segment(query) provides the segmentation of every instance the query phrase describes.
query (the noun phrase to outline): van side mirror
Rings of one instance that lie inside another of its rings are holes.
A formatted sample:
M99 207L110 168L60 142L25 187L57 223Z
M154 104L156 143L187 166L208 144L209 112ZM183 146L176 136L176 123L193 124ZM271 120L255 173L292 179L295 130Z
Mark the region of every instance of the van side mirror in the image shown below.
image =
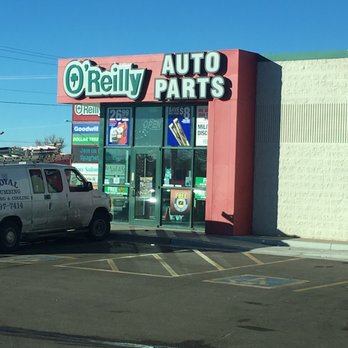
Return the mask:
M90 191L94 189L93 186L93 184L92 183L88 181L86 186L88 191Z

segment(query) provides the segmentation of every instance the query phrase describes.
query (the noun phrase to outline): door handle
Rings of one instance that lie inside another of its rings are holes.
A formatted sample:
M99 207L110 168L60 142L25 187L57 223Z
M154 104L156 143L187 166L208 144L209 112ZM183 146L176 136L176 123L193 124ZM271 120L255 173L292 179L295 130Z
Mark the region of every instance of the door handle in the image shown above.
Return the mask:
M44 197L45 200L47 200L51 199L51 195L49 194L45 194Z

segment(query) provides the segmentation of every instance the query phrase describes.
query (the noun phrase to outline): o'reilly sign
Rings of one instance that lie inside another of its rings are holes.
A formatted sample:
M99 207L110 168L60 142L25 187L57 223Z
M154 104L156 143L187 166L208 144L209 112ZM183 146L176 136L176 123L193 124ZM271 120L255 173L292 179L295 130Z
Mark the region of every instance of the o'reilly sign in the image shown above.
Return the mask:
M154 87L153 96L155 100L204 100L214 98L221 99L225 97L228 91L227 80L221 72L225 68L224 55L217 51L211 51L209 52L183 53L173 54L165 54L163 60L159 76L154 78ZM146 68L139 69L133 64L112 64L109 70L103 68L88 60L82 61L72 60L65 68L63 76L63 82L65 93L70 97L76 99L87 97L127 97L133 100L139 99L140 95L144 95Z
M92 63L91 61L87 60L82 62L76 61L71 61L66 67L64 71L64 88L65 92L69 97L77 99L83 97L102 97L125 96L134 100L138 98L141 92L146 69L139 69L134 67L133 64L112 64L110 70L106 70Z

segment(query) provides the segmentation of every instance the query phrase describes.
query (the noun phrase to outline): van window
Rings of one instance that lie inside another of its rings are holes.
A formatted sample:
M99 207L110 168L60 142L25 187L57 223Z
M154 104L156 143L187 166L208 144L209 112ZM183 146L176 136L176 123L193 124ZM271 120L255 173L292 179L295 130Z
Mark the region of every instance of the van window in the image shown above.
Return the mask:
M40 169L31 169L33 170L29 170L34 195L35 194L45 193L45 191L43 179L42 174Z
M69 187L70 192L75 192L88 191L85 179L80 175L80 173L73 169L65 169L65 173Z
M63 192L63 185L61 175L58 169L46 169L44 170L48 186L48 192L53 193Z

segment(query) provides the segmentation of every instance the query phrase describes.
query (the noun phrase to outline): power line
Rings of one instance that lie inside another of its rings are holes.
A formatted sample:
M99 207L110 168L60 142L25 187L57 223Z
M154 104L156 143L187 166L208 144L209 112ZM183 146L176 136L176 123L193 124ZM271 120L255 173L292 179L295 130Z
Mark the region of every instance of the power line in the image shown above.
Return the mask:
M57 76L49 75L22 75L18 76L0 76L0 80L32 80L53 79L57 79Z
M16 48L11 47L7 46L0 45L0 50L19 54L32 56L39 57L47 59L55 59L62 58L64 57L59 57L54 55L43 53L35 51L22 49Z
M33 91L17 89L12 89L0 88L0 90L4 91L15 92L25 93L36 94L43 94L56 95L56 93L51 92L37 91Z
M25 102L11 101L6 101L0 100L0 103L6 104L23 105L41 106L50 106L55 107L68 106L63 104L58 104L40 103Z
M0 143L10 143L8 142L20 144L23 143L32 144L36 142L34 141L18 141L18 139L16 140L0 140Z
M0 51L7 52L16 55L18 55L34 57L47 60L52 60L56 61L60 57L49 54L39 52L35 51L16 48L0 45ZM19 61L23 61L40 64L50 65L55 66L56 64L51 63L47 62L17 57L5 55L1 55L0 58L6 59L10 59Z
M22 58L18 58L7 56L0 55L0 58L9 59L20 61L30 62L32 63L48 65L55 66L58 64L56 64L46 62L36 61Z
M59 123L52 123L44 125L27 126L21 127L20 128L21 130L26 129L32 129L45 128L60 127L64 127L64 129L67 125L67 123L66 122L63 122ZM17 128L11 128L5 127L6 133L9 131L16 130L18 130L18 126Z

